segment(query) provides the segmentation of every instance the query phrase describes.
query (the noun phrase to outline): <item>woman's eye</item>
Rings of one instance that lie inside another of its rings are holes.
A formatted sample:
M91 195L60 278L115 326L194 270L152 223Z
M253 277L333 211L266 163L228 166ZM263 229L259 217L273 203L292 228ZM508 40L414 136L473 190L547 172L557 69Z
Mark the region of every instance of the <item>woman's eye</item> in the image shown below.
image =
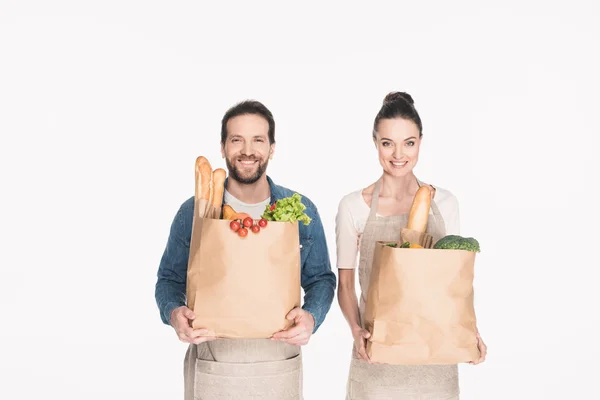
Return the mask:
M410 146L414 146L415 144L415 142L414 141L411 141L407 142L407 145Z
M386 147L392 144L389 142L383 142L382 145Z

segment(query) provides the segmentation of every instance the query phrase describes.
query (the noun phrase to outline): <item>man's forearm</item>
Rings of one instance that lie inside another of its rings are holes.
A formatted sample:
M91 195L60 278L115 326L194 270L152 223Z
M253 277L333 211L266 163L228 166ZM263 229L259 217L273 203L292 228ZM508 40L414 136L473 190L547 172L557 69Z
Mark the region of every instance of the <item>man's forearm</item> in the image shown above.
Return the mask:
M335 276L327 274L328 275L305 288L304 304L302 308L312 314L315 320L315 325L313 333L320 327L329 311L334 298L335 288Z
M190 224L185 222L190 219L192 205L186 202L178 211L172 223L166 247L160 262L157 275L157 281L155 287L155 297L160 314L161 319L165 324L170 325L171 312L176 308L181 306L186 305L186 289L187 267L189 252L189 242L191 234Z

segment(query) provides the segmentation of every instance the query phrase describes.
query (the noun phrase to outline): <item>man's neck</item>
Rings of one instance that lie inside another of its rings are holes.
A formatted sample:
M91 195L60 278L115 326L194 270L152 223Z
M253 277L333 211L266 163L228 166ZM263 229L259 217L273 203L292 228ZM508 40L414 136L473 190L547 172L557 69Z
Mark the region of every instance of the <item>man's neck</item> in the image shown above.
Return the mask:
M249 204L259 203L270 197L270 186L265 173L257 181L251 184L243 184L230 177L227 181L227 185L226 190L234 197L240 201Z

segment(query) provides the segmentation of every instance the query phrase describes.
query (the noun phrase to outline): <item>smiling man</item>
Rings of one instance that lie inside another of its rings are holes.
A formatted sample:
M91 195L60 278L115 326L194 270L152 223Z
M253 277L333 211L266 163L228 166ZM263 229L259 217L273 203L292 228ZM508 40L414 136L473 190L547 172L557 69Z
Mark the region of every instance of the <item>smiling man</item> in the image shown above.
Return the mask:
M295 323L287 330L276 333L269 339L222 339L205 336L206 330L190 328L195 315L185 304L187 267L192 228L194 196L184 202L175 216L165 250L159 266L155 294L162 321L174 328L180 340L189 344L184 363L185 399L231 399L259 398L263 400L278 399L302 399L302 373L301 346L306 344L323 322L333 300L337 278L332 271L323 227L316 206L306 197L302 195L302 202L306 207L305 213L312 219L309 225L299 224L301 251L301 285L305 293L303 306L289 311L287 318ZM275 150L275 123L271 112L258 101L244 101L229 109L222 118L221 135L221 152L230 173L225 185L224 201L237 211L247 213L256 219L260 218L266 206L280 199L292 196L296 192L274 183L265 172Z

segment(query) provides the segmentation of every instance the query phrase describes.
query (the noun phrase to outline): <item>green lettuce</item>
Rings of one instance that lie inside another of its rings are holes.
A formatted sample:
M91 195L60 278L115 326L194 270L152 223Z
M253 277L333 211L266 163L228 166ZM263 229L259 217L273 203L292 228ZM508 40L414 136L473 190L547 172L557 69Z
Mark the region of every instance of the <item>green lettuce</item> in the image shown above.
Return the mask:
M293 222L298 221L305 225L309 225L312 219L303 211L307 208L301 201L301 196L297 193L295 193L291 196L277 200L274 204L266 206L262 218L268 221Z

